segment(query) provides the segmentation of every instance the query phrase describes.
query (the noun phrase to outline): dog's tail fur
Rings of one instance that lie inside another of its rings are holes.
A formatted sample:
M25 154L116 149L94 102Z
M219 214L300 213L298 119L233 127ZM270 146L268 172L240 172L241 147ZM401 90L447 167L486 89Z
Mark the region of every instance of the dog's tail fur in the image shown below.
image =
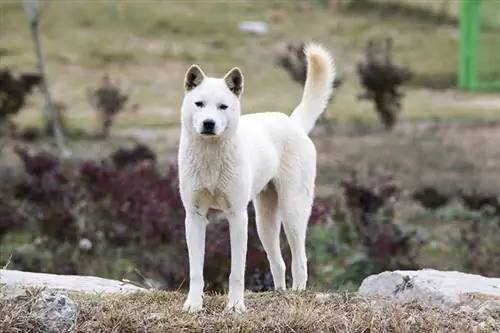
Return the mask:
M324 112L333 91L333 84L335 77L335 66L333 58L329 51L324 47L318 43L310 42L304 47L304 51L307 61L307 76L304 88L301 102L294 110L290 116L292 120L300 124L303 129L308 133L312 130L319 116Z

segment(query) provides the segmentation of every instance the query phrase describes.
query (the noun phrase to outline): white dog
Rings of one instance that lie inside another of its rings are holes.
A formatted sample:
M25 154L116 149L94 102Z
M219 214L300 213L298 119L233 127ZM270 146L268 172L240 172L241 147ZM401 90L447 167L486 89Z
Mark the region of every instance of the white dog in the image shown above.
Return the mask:
M233 68L222 78L207 77L198 65L193 65L187 70L184 84L186 92L181 106L181 132L178 157L181 197L186 213L185 225L189 259L190 284L187 299L184 304L184 310L194 312L201 310L204 284L203 273L205 246L206 215L209 209L216 209L225 213L230 225L231 261L227 309L240 313L245 311L244 298L244 281L248 226L247 205L251 199L255 205L257 230L269 261L275 289L285 289L285 264L280 250L279 237L282 220L292 256L292 266L293 290L305 290L307 280L307 269L305 243L307 225L313 201L316 172L316 149L308 134L325 108L332 92L335 69L332 56L323 46L310 42L305 48L308 67L306 81L301 102L290 116L276 112L252 114L241 116L240 98L243 91L243 75L239 68Z

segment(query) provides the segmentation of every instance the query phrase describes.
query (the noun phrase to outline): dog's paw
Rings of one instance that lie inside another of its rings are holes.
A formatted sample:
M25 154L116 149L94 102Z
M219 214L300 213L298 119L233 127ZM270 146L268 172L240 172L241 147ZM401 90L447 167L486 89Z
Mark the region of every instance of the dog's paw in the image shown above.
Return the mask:
M294 283L291 289L294 292L302 292L306 290L306 282L297 282L299 283Z
M236 299L234 300L229 300L226 307L226 311L239 314L244 313L246 310L245 304L243 299Z
M195 299L193 298L188 298L185 302L183 306L183 311L185 311L190 313L194 313L199 312L204 309L203 308L202 297L200 297Z

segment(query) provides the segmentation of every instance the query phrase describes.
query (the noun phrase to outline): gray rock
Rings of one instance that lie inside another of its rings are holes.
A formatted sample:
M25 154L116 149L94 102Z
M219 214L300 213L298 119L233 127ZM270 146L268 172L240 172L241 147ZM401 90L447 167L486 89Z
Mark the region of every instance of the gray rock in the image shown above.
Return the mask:
M59 290L75 292L100 293L123 293L147 290L137 286L119 281L90 276L61 275L41 273L24 272L20 271L0 269L0 285L28 287L44 287L53 290Z
M113 280L90 276L76 276L26 272L0 269L0 299L6 299L13 302L18 302L30 310L26 313L36 322L43 326L43 331L50 333L58 333L69 332L76 322L78 314L78 309L76 303L60 291L91 293L123 293L146 290L137 286ZM34 287L35 293L29 289Z
M39 327L43 332L52 333L60 333L69 332L76 323L78 311L77 305L71 299L64 295L51 291L47 291L25 288L18 285L10 285L0 284L0 300L7 300L12 304L16 303L22 306L18 309L25 312L26 317L33 323L38 323Z
M52 292L43 292L37 299L32 309L32 315L38 317L39 320L45 324L50 333L56 333L69 332L76 322L78 310L76 304L71 299L66 296Z
M438 307L444 310L457 309L468 312L479 311L484 312L486 308L490 311L497 311L500 307L500 278L490 278L478 275L452 271L440 271L432 269L424 269L416 271L401 271L385 272L365 278L358 291L361 295L373 295L389 297L402 303L417 301L426 305Z
M0 299L13 300L14 300L21 297L25 297L26 295L26 290L20 286L9 286L4 284L0 284Z

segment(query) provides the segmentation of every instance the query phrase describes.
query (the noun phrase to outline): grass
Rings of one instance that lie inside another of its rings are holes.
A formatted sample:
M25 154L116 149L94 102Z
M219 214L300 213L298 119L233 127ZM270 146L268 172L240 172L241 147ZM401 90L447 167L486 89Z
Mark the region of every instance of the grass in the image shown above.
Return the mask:
M500 158L495 144L498 134L498 126L452 125L437 124L421 128L409 127L396 133L370 132L354 136L350 133L335 132L333 141L328 133L316 135L315 140L319 152L318 162L317 195L321 197L339 193L339 182L349 177L353 170L356 170L361 178L365 178L372 172L393 176L400 186L407 193L426 186L431 186L447 193L456 193L462 190L467 192L488 194L500 192L500 183L498 179L498 169ZM462 269L460 258L446 258L439 263L435 261L422 263L424 266L441 267L451 264L457 269ZM440 233L439 226L449 224L441 221L424 226L430 234ZM403 200L401 211L412 210L412 205ZM408 216L401 216L398 220L405 224L413 224ZM442 244L452 245L451 239L441 240ZM451 224L451 228L457 227ZM417 221L416 225L422 224Z
M337 93L334 105L329 108L328 115L337 122L347 122L360 119L373 122L375 118L371 103L359 103L354 96L361 91L354 65L362 56L365 41L370 37L391 35L395 41L395 60L403 65L409 65L417 74L416 82L430 86L454 83L457 65L457 51L456 28L449 24L439 24L420 15L409 21L407 12L399 10L382 11L385 1L367 1L369 10L352 10L337 12L306 1L207 1L197 0L175 1L146 1L140 2L104 0L91 3L83 1L62 1L42 2L41 34L52 90L56 99L70 105L67 115L77 127L95 128L94 114L85 101L85 87L95 85L102 74L107 73L120 78L124 84L135 88L133 99L142 106L140 114L119 116L117 128L169 125L178 121L178 111L182 96L182 81L185 70L193 62L199 63L209 75L222 75L233 66L240 66L244 72L246 85L243 101L244 112L275 110L289 112L300 100L301 87L290 79L285 71L274 64L275 50L281 41L312 39L322 42L335 53L339 72L347 75L347 82ZM35 64L28 27L22 4L13 2L2 2L0 6L0 26L3 32L0 36L2 65L25 70L33 69ZM475 118L491 117L494 108L485 109L467 105L457 106L456 96L451 96L414 85L410 87L402 119L418 119L430 117L454 118L465 114ZM269 34L262 36L249 35L238 30L238 23L244 20L263 20L269 24ZM42 100L38 95L18 120L28 124L39 123ZM466 94L458 93L459 97L467 98ZM429 7L435 11L435 4ZM457 15L453 9L450 15Z
M500 189L498 178L498 170L500 163L500 158L496 144L498 140L498 126L493 126L458 124L453 125L438 123L419 127L409 125L391 133L370 130L357 135L336 131L332 140L329 133L317 134L315 140L318 149L319 183L330 189L341 180L348 177L353 168L361 172L370 169L386 171L394 175L404 189L412 190L424 186L432 186L453 191L458 189L473 190L488 193L498 193Z
M349 294L333 295L329 298L318 299L312 294L278 294L270 293L248 294L246 300L248 312L241 315L229 315L223 312L226 298L222 296L207 296L205 300L206 312L195 315L180 312L185 295L174 292L141 292L136 294L117 296L69 295L77 302L79 309L77 322L72 332L229 332L392 332L396 333L411 332L493 332L498 328L498 324L485 318L454 312L446 312L414 304L399 306L387 300L361 297ZM37 292L30 297L10 301L0 300L0 330L14 332L43 333L43 324L30 309L30 305L36 300Z

